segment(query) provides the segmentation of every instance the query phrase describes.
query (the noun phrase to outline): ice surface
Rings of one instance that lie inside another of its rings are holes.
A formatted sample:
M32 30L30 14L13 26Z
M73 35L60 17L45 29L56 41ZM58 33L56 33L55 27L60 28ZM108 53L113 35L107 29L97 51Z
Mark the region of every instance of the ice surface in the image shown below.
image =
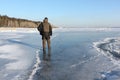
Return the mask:
M102 41L95 42L93 43L95 48L96 48L96 50L104 55L108 58L110 59L113 64L117 65L117 67L113 68L113 71L111 71L105 72L100 75L102 76L101 80L120 80L120 56L119 58L120 54L120 37L114 37L110 38L107 38Z
M78 79L87 80L106 80L104 79L111 80L118 80L120 79L119 74L120 74L120 70L117 64L119 64L119 59L116 58L112 55L107 52L111 51L113 51L119 54L120 52L120 38L118 37L113 37L113 35L119 35L117 31L120 31L120 30L111 28L58 28L53 32L52 41L52 60L49 62L45 62L45 64L43 60L44 65L43 66L45 67L40 67L42 61L41 60L39 56L43 55L41 53L41 37L39 36L39 32L34 28L29 29L19 28L15 28L17 29L7 30L0 30L0 64L0 80L19 80L17 79L24 80L28 80L26 79L33 80L38 80L33 78L36 73L39 73L38 78L43 79L43 77L52 79L53 80L80 80ZM109 51L104 51L99 47L102 43L106 45L101 47L104 48L108 50ZM96 48L91 47L93 46L92 42L94 42L94 47ZM101 38L105 40L98 41ZM43 76L41 78L40 74ZM98 52L96 50L97 48ZM115 64L112 63L117 63Z
M105 55L113 60L115 57L115 59L120 59L119 57L120 55L120 38L118 37L116 38L107 38L102 41L96 42L93 43L95 48L100 52L101 52ZM107 53L108 53L108 54L107 55ZM116 61L117 61L118 60L116 60ZM118 63L117 62L117 64L118 64Z
M29 72L27 70L33 66L32 64L34 64L35 56L37 48L35 49L32 47L28 45L32 45L30 43L26 43L29 42L27 40L29 40L29 38L25 39L24 38L25 37L28 35L29 35L29 33L27 34L22 34L18 32L20 31L16 32L11 32L13 33L6 31L8 32L1 32L0 37L0 60L2 60L2 64L4 64L0 66L0 80L17 80L17 79L20 75L26 73L24 74L28 74L25 72ZM25 40L28 42L24 42L26 41L23 41L23 38ZM6 61L7 59L7 63ZM30 32L31 34L31 31Z

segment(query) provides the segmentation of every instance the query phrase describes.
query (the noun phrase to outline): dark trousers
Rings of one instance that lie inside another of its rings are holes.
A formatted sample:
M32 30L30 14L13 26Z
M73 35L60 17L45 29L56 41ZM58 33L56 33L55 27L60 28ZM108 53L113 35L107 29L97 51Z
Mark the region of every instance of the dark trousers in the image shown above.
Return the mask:
M51 48L50 45L51 41L50 43L50 34L48 32L44 32L46 33L43 33L42 38L43 49L47 48L46 47L46 41L49 49Z

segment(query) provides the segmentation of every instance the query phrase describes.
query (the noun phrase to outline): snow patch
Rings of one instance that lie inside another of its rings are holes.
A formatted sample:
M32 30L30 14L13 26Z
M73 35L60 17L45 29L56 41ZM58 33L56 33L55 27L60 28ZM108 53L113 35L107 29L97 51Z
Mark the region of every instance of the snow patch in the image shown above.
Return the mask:
M116 37L112 38L107 38L102 41L95 42L93 43L93 47L99 52L106 56L106 57L110 59L113 64L120 66L120 57L119 59L120 53L120 38L119 37L115 38ZM102 48L99 46L103 45L103 47Z

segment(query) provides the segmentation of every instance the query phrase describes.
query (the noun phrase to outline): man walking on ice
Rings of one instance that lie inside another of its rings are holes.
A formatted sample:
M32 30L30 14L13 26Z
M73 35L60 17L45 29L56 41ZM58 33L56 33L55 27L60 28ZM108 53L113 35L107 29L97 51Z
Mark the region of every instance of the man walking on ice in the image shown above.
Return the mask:
M42 35L42 39L43 51L45 51L46 47L46 41L48 46L49 51L51 48L51 47L50 43L51 45L50 36L52 36L52 27L50 23L48 22L48 18L46 16L43 21L42 23L41 21L41 23L37 28L40 33L41 37Z

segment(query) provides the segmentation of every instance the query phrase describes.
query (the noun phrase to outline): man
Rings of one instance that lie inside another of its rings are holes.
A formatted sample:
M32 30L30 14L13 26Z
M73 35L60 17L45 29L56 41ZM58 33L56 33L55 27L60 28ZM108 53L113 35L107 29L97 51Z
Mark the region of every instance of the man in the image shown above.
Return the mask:
M50 36L52 36L52 27L50 23L48 22L48 18L46 16L43 21L42 23L41 21L41 23L37 28L40 33L40 34L42 37L43 50L45 50L46 46L46 42L47 40L48 49L51 49L50 42Z

